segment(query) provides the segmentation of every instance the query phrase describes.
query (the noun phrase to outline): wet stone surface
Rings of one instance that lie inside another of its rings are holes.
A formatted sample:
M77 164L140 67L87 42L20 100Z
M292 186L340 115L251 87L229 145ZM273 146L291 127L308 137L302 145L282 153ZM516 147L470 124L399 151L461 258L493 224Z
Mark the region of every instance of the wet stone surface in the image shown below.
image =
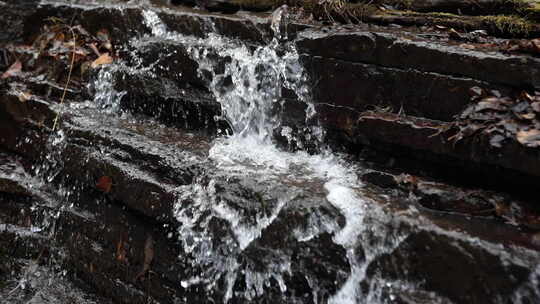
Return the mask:
M97 53L83 59L96 66L85 75L79 61L67 99L59 103L69 61L69 47L58 58L58 76L37 80L35 66L25 61L23 68L0 82L0 254L0 297L23 303L50 301L61 303L400 303L525 303L539 299L539 211L528 198L438 179L401 170L399 160L377 165L325 151L319 139L326 129L326 141L356 152L360 145L400 146L460 159L464 164L500 165L528 176L538 176L532 151L514 150L528 157L521 164L507 154L471 154L446 142L447 123L469 103L469 86L482 86L506 94L524 87L536 88L536 58L460 50L440 42L436 48L429 40L389 30L373 34L364 30L343 34L296 26L288 41L278 29L293 31L280 22L284 9L262 17L243 14L228 16L134 1L117 3L44 3L27 14L24 40L38 34L47 17L73 17L86 44L100 42ZM111 51L111 64L95 64L105 50ZM278 148L271 138L275 135L291 152ZM16 54L37 51L31 48L9 49ZM22 35L17 27L4 38ZM479 72L488 65L494 73ZM508 74L495 73L506 66ZM467 148L478 152L474 142ZM406 50L408 57L397 56Z

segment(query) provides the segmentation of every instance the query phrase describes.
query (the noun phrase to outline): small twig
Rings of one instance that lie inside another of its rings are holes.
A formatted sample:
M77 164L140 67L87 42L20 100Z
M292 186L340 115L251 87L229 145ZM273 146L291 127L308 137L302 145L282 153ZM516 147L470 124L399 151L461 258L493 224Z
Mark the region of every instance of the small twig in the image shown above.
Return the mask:
M72 34L73 45L72 56L70 66L66 83L63 92L60 102L60 105L62 105L65 99L65 98L70 81L73 68L75 59L76 47L76 37L75 32L74 32L72 27L70 26L69 28ZM52 131L54 132L58 123L58 121L60 116L60 112L58 112L54 120Z

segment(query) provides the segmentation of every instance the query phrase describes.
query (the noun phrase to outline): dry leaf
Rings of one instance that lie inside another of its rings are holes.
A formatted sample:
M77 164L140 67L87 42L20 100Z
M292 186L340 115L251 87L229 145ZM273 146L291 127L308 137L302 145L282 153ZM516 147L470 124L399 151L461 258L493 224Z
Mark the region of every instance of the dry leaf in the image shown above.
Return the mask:
M32 97L32 94L29 92L18 92L17 94L18 100L22 102L26 102L28 100Z
M518 141L522 144L528 147L540 147L540 130L534 129L527 131L519 131L516 136Z
M463 39L463 37L460 33L455 30L456 29L451 28L449 31L449 37L455 39Z
M473 86L475 87L471 87L468 92L471 97L480 97L484 95L485 95L485 91L481 88L477 86Z
M474 45L470 44L460 44L459 46L463 48L473 50L477 48Z
M113 62L113 58L107 53L102 54L102 55L92 62L91 67L93 68L97 68L98 66L103 65L109 64Z
M533 97L531 95L524 91L522 91L520 95L520 99L530 102L532 102L533 101Z
M103 176L99 178L97 183L96 186L99 190L103 192L108 193L111 191L112 187L112 178L108 176Z
M21 72L22 70L22 63L18 60L16 60L2 75L0 78L3 79L9 78L10 77L15 76Z
M97 48L95 44L96 43L90 43L88 44L87 44L94 53L99 57L101 56L101 54Z
M81 25L78 25L71 28L74 30L80 31L78 32L84 36L90 36L90 33L83 28L82 27Z
M508 108L502 103L500 99L495 98L491 97L493 98L486 98L479 102L477 104L475 107L475 111L478 112L486 110L500 111L504 111Z

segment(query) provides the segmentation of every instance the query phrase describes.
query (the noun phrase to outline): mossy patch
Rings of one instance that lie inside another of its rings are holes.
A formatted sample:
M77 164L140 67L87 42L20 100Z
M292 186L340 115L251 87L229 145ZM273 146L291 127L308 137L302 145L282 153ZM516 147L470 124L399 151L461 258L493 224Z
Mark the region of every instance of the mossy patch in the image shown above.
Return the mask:
M531 22L524 18L519 16L511 15L499 15L495 16L487 16L481 17L485 25L497 31L502 35L507 36L527 36L531 30L533 26Z

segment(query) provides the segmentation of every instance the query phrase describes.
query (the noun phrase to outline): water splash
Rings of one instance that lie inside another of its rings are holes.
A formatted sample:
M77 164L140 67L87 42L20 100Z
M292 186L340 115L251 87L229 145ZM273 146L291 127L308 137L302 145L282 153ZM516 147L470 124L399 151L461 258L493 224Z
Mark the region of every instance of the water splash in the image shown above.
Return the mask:
M281 125L280 117L273 113L276 103L282 101L282 89L288 89L296 93L300 102L308 103L309 110L305 119L311 119L314 113L312 106L309 102L310 94L307 77L299 60L299 55L292 43L280 44L276 38L269 45L259 46L254 48L235 40L211 32L204 38L199 38L168 31L155 12L145 11L143 15L145 24L150 28L153 36L165 40L170 40L184 45L193 60L199 64L199 76L209 81L208 87L222 106L223 116L232 126L235 136L257 138L260 143L268 143L272 141L273 130ZM322 137L322 131L318 128L312 133ZM279 9L279 20L284 17L285 12ZM230 62L225 64L224 71L220 67L225 62ZM206 20L211 24L208 28L213 28L212 21ZM142 46L139 40L137 46Z
M97 76L89 85L89 89L94 92L94 104L98 107L110 113L117 113L120 109L120 102L122 98L127 92L123 91L119 92L115 90L115 86L116 82L114 77L122 65L112 65L108 66L104 66L99 69Z

